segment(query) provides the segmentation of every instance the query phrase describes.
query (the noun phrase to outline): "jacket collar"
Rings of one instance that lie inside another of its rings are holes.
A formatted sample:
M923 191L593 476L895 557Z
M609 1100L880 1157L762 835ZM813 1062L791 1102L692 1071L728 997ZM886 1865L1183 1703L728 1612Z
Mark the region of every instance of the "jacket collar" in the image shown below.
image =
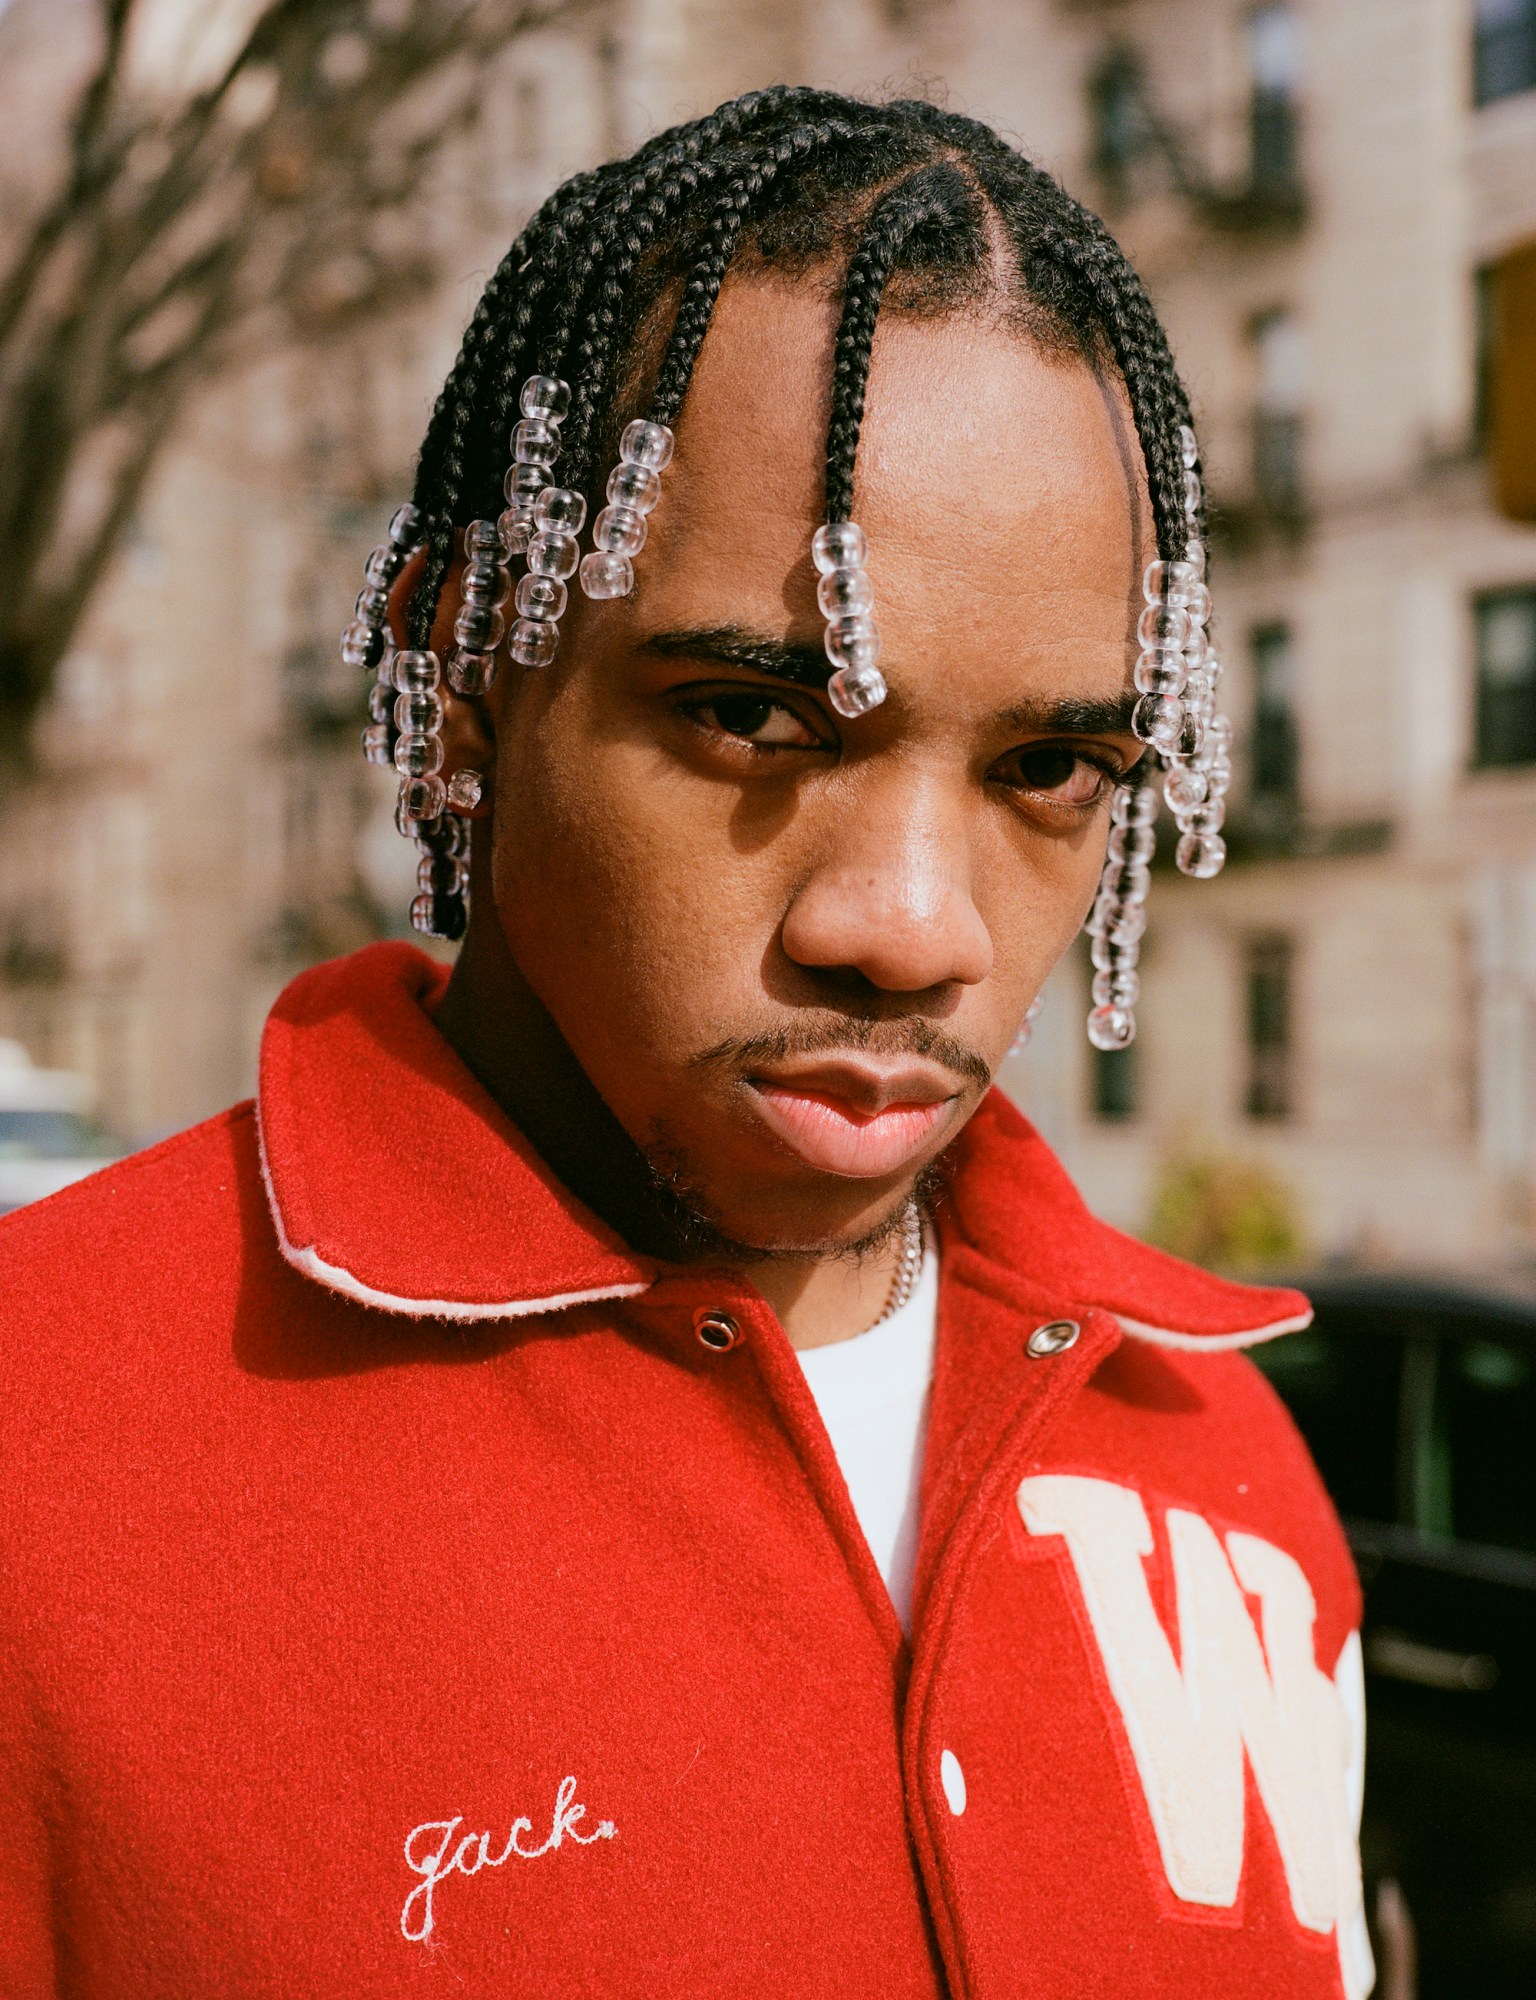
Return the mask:
M660 1267L634 1253L559 1184L433 1026L431 1015L446 983L446 970L409 946L386 943L303 973L281 993L264 1029L257 1100L263 1171L281 1253L297 1270L330 1289L383 1310L462 1321L502 1319L641 1294L655 1282ZM1299 1293L1235 1285L1149 1248L1094 1219L1050 1150L1001 1093L993 1091L957 1142L940 1234L958 1234L1005 1295L1019 1285L1114 1314L1128 1335L1166 1345L1202 1349L1245 1346L1306 1325L1311 1315Z

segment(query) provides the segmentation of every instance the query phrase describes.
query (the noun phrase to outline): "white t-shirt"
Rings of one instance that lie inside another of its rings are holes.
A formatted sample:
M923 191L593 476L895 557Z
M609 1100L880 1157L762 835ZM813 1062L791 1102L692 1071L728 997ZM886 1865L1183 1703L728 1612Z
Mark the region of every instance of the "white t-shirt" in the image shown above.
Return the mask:
M797 1353L830 1437L860 1523L904 1628L909 1629L918 1528L919 1488L935 1349L939 1280L937 1255L929 1248L914 1295L900 1309L861 1335Z

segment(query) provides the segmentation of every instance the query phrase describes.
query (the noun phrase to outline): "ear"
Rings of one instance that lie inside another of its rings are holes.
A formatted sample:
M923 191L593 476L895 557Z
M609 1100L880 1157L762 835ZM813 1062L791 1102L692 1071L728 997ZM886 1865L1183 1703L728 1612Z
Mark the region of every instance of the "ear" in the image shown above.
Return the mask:
M445 709L442 730L444 762L441 774L445 781L460 770L471 769L481 774L483 788L480 804L468 813L460 811L458 816L477 819L490 815L496 746L485 702L455 694L444 675L439 691ZM454 643L453 627L460 595L460 580L465 564L461 534L456 534L456 546L433 619L430 644L440 661L445 661ZM409 608L425 568L425 550L418 550L404 566L391 589L388 616L396 648L406 646Z

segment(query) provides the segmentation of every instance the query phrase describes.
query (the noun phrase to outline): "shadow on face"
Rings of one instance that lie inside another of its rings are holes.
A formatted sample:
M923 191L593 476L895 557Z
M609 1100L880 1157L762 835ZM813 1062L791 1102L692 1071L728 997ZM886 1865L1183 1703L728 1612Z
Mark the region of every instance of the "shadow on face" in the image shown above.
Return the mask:
M700 358L631 598L572 603L556 668L499 682L491 700L495 805L465 956L487 958L486 926L624 1132L731 1239L764 1247L856 1241L890 1211L973 1111L1033 995L1082 924L1103 858L1109 790L1140 752L1128 725L1134 623L1152 530L1124 394L1080 360L1045 353L1016 330L975 317L880 319L858 460L856 516L866 533L889 700L865 717L844 721L828 704L809 541L824 512L823 462L836 301L818 282L752 275L727 283Z

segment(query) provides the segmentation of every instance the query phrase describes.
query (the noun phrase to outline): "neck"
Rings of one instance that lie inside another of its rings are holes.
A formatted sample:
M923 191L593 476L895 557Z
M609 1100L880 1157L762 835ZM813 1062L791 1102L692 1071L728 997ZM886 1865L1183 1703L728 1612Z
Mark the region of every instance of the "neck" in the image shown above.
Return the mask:
M674 1262L693 1262L701 1255L682 1218L668 1210L644 1157L594 1087L513 958L498 925L483 929L472 925L434 1020L466 1066L524 1135L563 1186L639 1253ZM902 1261L903 1236L898 1227L889 1238L860 1256L800 1257L707 1254L709 1262L739 1268L759 1288L797 1349L826 1345L862 1332L882 1316Z

